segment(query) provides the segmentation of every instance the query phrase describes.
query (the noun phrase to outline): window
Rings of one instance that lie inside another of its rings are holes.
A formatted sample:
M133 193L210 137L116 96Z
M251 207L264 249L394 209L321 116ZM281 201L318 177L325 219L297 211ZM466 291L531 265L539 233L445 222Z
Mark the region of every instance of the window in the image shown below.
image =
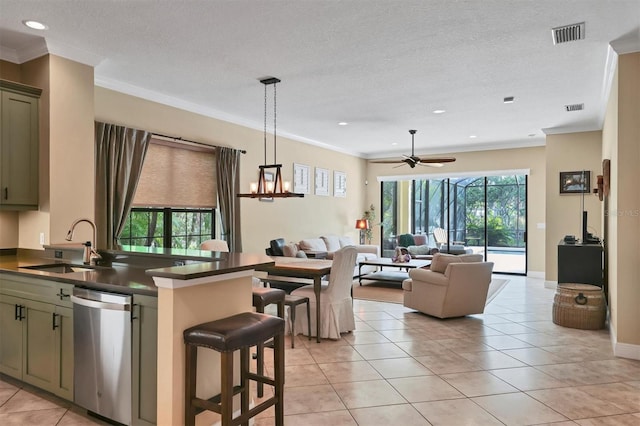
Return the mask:
M216 209L201 209L138 207L133 207L120 238L121 244L126 245L198 249L201 242L214 238L215 232L214 218Z
M147 246L188 249L198 249L202 241L215 238L217 189L216 176L216 150L212 148L173 143L152 139L145 157L143 168L133 201L133 206L120 237L120 244L127 245Z

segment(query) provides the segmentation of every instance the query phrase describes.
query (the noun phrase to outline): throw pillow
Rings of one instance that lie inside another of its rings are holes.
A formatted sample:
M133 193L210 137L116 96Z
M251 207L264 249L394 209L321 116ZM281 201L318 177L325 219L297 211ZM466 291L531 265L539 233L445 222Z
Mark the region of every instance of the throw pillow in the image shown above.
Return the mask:
M413 256L418 255L429 255L431 250L427 245L412 245L407 247L408 252Z
M344 236L339 238L339 243L341 248L347 246L354 246L355 244L352 239L352 238L348 236Z
M415 245L415 243L414 238L412 234L403 234L398 236L398 245L403 247L407 247L411 245Z
M283 250L283 252L284 256L289 257L296 257L299 250L297 244L293 243L291 243L284 245Z
M341 248L340 241L339 237L334 235L330 235L328 236L322 236L321 238L324 242L326 246L326 251L330 252L334 252L340 249Z
M432 272L444 273L447 267L451 263L461 263L462 261L459 256L441 253L433 254L433 257L430 268Z
M304 239L300 241L298 245L300 250L309 251L328 251L325 242L320 238L310 238L308 239Z

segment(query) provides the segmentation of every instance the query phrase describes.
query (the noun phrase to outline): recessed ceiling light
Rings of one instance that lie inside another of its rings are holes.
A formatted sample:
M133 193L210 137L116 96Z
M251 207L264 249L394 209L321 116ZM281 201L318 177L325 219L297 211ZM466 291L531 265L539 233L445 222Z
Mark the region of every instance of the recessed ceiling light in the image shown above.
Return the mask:
M504 103L513 103L514 101L514 97L512 96L508 97L505 97L503 100Z
M447 112L444 110L439 109L432 111L434 114L441 114Z
M50 27L40 22L32 20L25 20L21 22L26 26L33 29L40 30L46 30Z
M338 122L339 127L340 126L345 126L349 124L346 122Z
M395 146L399 144L396 142L391 143L392 146Z
M534 133L532 133L527 135L530 137L534 137L537 135Z
M478 137L475 135L470 135L469 138L474 139Z

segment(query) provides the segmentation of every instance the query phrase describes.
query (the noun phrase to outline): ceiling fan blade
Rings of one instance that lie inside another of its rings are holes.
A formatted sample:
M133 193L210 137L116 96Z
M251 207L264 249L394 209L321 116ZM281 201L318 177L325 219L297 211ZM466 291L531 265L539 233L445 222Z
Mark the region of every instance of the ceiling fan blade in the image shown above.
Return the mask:
M424 167L426 167L439 168L444 166L444 164L440 163L435 163L427 162L429 163L421 162L417 164Z
M451 157L442 157L438 158L421 158L420 161L422 163L446 163L455 162L457 158Z
M401 164L400 164L396 166L392 167L394 168L397 168L405 166L405 164L403 163Z
M370 163L389 164L402 163L405 161L401 159L397 159L399 160L371 160Z

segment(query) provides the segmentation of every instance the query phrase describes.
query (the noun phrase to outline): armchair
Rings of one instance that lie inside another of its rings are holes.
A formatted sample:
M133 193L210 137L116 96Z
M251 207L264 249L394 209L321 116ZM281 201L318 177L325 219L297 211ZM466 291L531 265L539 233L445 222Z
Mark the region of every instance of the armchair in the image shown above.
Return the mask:
M430 270L418 268L409 271L409 278L404 281L402 285L404 293L404 306L417 310L426 314L441 318L455 317L483 313L486 302L493 266L493 262L482 262L482 255L466 255L458 256L435 254L432 263Z

